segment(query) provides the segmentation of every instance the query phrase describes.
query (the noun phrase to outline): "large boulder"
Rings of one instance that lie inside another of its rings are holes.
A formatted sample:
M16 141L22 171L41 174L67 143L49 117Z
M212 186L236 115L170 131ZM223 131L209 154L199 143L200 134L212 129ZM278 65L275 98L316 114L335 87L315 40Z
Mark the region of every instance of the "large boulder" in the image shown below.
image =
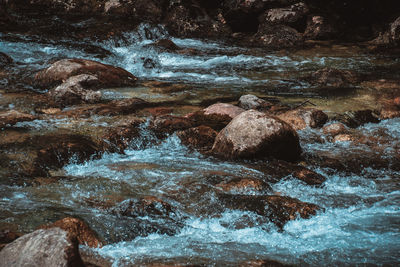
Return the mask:
M235 106L231 104L223 103L216 103L202 110L186 115L187 118L193 121L195 125L205 125L210 127L216 130L220 130L226 126L230 121L241 113L245 111L245 110L239 107Z
M21 237L4 247L0 252L0 262L1 266L13 267L34 266L70 266L83 267L84 265L79 253L77 240L70 236L69 236L67 232L59 228L53 228L51 229L43 230L41 229Z
M97 235L86 223L79 219L71 217L68 217L57 221L51 224L45 225L38 227L41 229L49 229L57 227L69 233L70 235L75 237L81 245L86 245L90 247L100 247L103 245Z
M233 159L238 158L253 158L274 157L280 159L292 161L298 159L301 153L301 148L299 142L299 138L296 132L290 125L276 117L268 115L264 113L253 110L249 110L240 114L231 121L217 136L212 149L213 153L221 157Z
M311 108L300 108L298 109L291 110L277 116L279 118L284 121L288 123L296 130L302 130L308 127L313 128L317 128L321 127L326 123L328 119L328 115L327 115L322 111L317 109Z
M100 80L94 75L80 74L82 75L73 76L69 78L63 83L55 88L49 91L49 96L57 103L64 105L70 105L84 103L93 103L101 101L101 91L88 90L84 88L96 87Z
M95 85L97 86L91 85L96 89L111 87L131 86L134 85L137 80L135 76L123 69L91 60L79 59L63 59L53 63L51 66L37 73L34 78L35 85L44 88L50 88L59 85L71 77L82 74L94 75L98 80Z

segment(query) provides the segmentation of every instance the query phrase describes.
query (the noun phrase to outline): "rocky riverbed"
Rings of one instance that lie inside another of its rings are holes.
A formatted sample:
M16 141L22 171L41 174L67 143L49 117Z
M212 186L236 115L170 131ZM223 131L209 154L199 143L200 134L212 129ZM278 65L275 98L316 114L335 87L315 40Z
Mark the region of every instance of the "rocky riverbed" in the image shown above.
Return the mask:
M246 266L395 265L399 263L400 129L400 13L395 7L373 1L333 1L325 6L315 1L67 1L40 0L36 1L2 1L0 8L0 166L0 266Z

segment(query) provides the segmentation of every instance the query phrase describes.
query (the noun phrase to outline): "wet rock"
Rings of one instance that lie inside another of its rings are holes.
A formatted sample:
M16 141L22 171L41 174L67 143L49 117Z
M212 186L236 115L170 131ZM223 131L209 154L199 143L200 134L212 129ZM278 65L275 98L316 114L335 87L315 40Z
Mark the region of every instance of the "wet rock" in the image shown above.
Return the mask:
M123 120L116 123L110 128L102 138L104 140L113 147L116 147L119 152L123 152L130 144L134 139L140 137L140 125L146 121L143 120L136 117L131 117L125 118Z
M340 88L353 87L357 83L358 79L356 74L350 71L342 70L331 68L325 68L315 72L308 78L311 84L316 85L321 87L336 88Z
M231 120L246 110L239 107L229 104L225 103L216 103L202 110L187 115L186 117L191 120L197 125L203 125L208 126L218 131L225 127Z
M295 47L302 45L303 43L302 35L295 29L288 26L283 25L279 25L261 24L258 29L258 31L254 37L256 42L265 47L269 49L279 49Z
M49 96L57 103L64 105L72 105L82 103L93 103L101 101L101 92L99 91L88 90L84 88L97 87L95 86L100 82L96 76L84 74L80 74L82 75L73 76L69 78L59 86L49 91Z
M104 13L110 16L125 17L123 18L129 17L130 19L151 22L159 23L161 21L163 14L163 8L167 1L163 0L159 1L151 0L109 0L104 3Z
M112 66L89 60L81 59L62 59L54 63L49 67L37 73L34 78L35 85L44 88L50 88L59 85L71 77L82 74L92 75L98 78L98 80L95 87L93 84L93 89L97 89L111 87L131 86L135 84L137 80L137 78L122 68Z
M164 82L154 81L150 81L148 82L144 82L143 85L147 87L153 92L161 93L165 94L169 94L177 92L182 92L188 90L192 88L190 85L175 83Z
M228 193L245 194L252 194L256 193L260 194L271 193L272 189L270 185L264 181L254 178L246 178L236 177L231 179L225 180L215 185L217 188Z
M39 229L49 229L57 227L67 232L70 236L74 236L78 240L79 244L84 245L95 248L98 247L102 247L103 243L99 239L96 234L86 223L79 219L71 217L66 218L62 219L50 224L41 226L40 225Z
M84 266L79 253L77 240L70 236L69 236L67 232L58 228L53 228L51 229L34 231L21 237L4 247L0 252L0 257L2 266L65 266Z
M301 108L292 110L276 116L286 122L292 126L296 130L302 130L308 127L314 128L318 128L323 126L328 120L328 116L322 111L317 109L311 108Z
M334 120L341 122L347 126L351 128L355 128L365 124L368 123L377 123L380 121L378 117L378 115L376 115L374 111L367 109L368 110L363 110L349 111L334 117Z
M268 178L267 180L271 182L278 182L282 179L287 177L291 177L302 181L309 185L318 186L322 185L326 181L326 177L307 168L303 166L294 164L288 162L282 161L273 161L268 163L264 171Z
M227 208L256 212L255 213L268 218L277 226L282 229L285 224L291 220L299 218L307 219L316 214L320 207L314 204L303 202L293 198L281 196L257 196L235 195L221 194L217 197L226 205Z
M169 115L165 115L163 116L159 116L153 119L149 128L155 133L157 137L162 138L177 131L180 131L188 129L193 127L194 125L193 121L189 119L184 117L180 117Z
M355 141L355 139L352 135L348 134L340 134L336 135L333 139L333 142L348 142Z
M36 117L32 115L19 112L15 110L8 110L10 111L5 111L1 112L0 110L0 128L6 127L6 126L10 125L10 126L15 124L19 122L26 121L31 121L36 119Z
M273 157L290 161L298 159L301 153L301 148L299 142L299 138L296 132L290 125L275 117L254 110L250 110L240 114L231 121L217 136L212 149L213 153L221 157L233 159L238 158L254 158Z
M242 263L239 264L239 267L287 267L292 266L294 265L289 265L282 263L278 261L272 260L252 260L254 261L249 261Z
M3 67L9 65L9 64L13 63L13 59L11 57L4 53L0 52L0 67Z
M348 133L348 130L344 124L340 123L332 123L328 125L327 125L322 128L323 133L328 136L333 137L340 134L344 134Z
M306 29L303 35L306 39L319 40L324 40L332 38L336 33L336 30L332 24L325 17L321 16L311 16L308 20Z
M138 98L127 98L129 99L115 100L110 102L103 106L99 106L99 108L95 110L95 113L99 115L124 115L131 114L137 111L146 107L151 106L152 105L148 102L142 99Z
M277 24L287 24L285 25L291 24L296 22L305 16L306 16L309 11L308 7L305 3L301 2L290 6L289 7L281 8L270 9L265 12L262 16L260 20L260 23Z
M269 109L272 105L273 104L269 102L259 98L257 96L249 94L245 95L243 95L240 97L238 105L242 108L246 110L252 109L259 110L265 110Z
M171 52L174 52L178 50L181 50L181 48L177 46L174 42L168 39L162 39L150 45L152 46L159 49L164 50Z
M216 135L217 137L217 132L211 128L207 126L200 126L181 131L179 131L176 133L179 138L184 145L197 149L201 151L207 151L211 150L215 140Z

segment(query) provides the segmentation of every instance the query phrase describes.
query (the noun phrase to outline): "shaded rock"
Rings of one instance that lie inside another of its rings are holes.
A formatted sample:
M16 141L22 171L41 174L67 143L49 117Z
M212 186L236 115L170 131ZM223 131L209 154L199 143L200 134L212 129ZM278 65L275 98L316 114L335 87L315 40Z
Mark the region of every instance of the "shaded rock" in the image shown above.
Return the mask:
M5 230L1 230L0 233L0 251L9 243L13 242L13 241L22 236L22 234L18 232L11 231L7 229Z
M299 142L299 138L295 130L287 123L275 117L254 110L250 110L240 114L231 121L217 136L212 149L213 153L224 158L254 158L273 157L286 160L294 160L298 159L301 153L301 148Z
M305 16L309 12L309 8L308 7L305 3L301 2L290 6L289 7L281 8L270 9L265 12L262 16L260 20L260 23L277 24L290 24L296 22Z
M167 1L163 0L156 1L154 0L109 0L104 3L104 14L114 17L122 17L126 18L128 17L132 20L136 20L160 23L163 15L163 8Z
M294 266L282 263L278 261L272 260L253 260L251 261L247 261L239 264L238 267L285 267Z
M184 117L180 117L169 115L165 115L163 116L159 116L153 119L149 128L154 132L157 137L161 138L173 133L177 131L180 131L188 129L193 127L194 125L193 121L189 119Z
M365 110L349 111L342 114L338 115L334 117L334 120L341 122L347 126L351 128L355 128L358 127L367 123L377 123L380 121L378 117L375 113L374 111L370 110Z
M317 109L311 108L301 108L292 110L276 116L286 122L292 126L296 130L302 130L308 127L314 128L318 128L323 126L328 120L328 116L322 111Z
M218 133L214 130L211 128L207 126L200 126L181 131L175 132L180 139L182 143L183 144L190 147L197 149L201 151L209 151L212 147L214 143L216 137Z
M168 39L162 39L150 45L152 46L159 49L164 50L171 52L178 51L176 50L181 50L181 48L177 46L174 42Z
M97 77L92 75L82 74L81 75L73 76L69 78L59 86L49 91L49 96L57 103L64 105L70 105L82 103L93 103L97 102L101 100L101 95L100 91L86 90L85 88L95 87L99 81Z
M372 41L370 42L372 43L381 46L395 46L400 44L400 17L398 17L395 21L390 24L387 31L380 33L380 35Z
M257 196L235 195L221 194L217 197L226 205L227 208L256 212L255 213L268 218L277 226L282 229L287 222L299 218L307 219L316 214L320 207L314 204L303 202L293 198L281 196Z
M265 47L271 49L278 49L289 48L299 46L303 44L302 35L295 29L288 26L283 25L279 25L261 24L259 27L257 32L254 38L256 42Z
M12 63L13 63L13 59L11 57L4 53L0 52L0 67L6 66Z
M321 16L312 16L308 18L306 29L303 35L306 39L319 40L325 40L331 38L336 34L336 30L332 24L325 17Z
M312 73L308 79L312 85L316 85L322 87L326 87L330 88L331 87L335 88L352 87L356 84L358 80L357 76L354 72L343 70L336 69L332 68L325 68Z
M268 192L271 193L272 189L270 185L264 181L254 178L246 178L236 177L232 179L225 180L215 185L217 188L228 193L245 194L263 193L264 194Z
M240 97L238 105L242 108L246 110L252 109L259 110L265 110L269 109L272 105L273 104L269 102L259 98L257 96L249 94L245 95L243 95Z
M79 244L84 245L95 248L98 247L102 247L103 243L99 239L96 234L86 223L79 219L70 217L65 218L50 224L41 226L40 225L39 229L49 229L57 227L67 232L70 236L74 236L78 240Z
M1 112L0 110L0 128L6 127L8 125L13 125L19 122L26 121L31 121L36 119L36 117L32 115L19 112L15 110L8 110L10 111L5 111Z
M344 134L348 133L348 130L344 124L340 123L334 123L327 125L322 128L323 133L328 136L333 137L340 134Z
M114 100L103 106L101 106L97 109L95 111L96 114L103 115L122 115L131 114L137 111L146 107L151 106L152 105L148 102L142 99L138 98L127 98L129 99L115 100Z
M49 67L37 73L34 78L35 85L44 88L48 88L59 85L71 77L82 74L94 75L98 80L93 89L97 89L111 87L131 86L135 84L137 78L122 68L112 66L89 60L81 59L62 59L54 63Z
M21 237L4 247L0 252L0 257L2 266L53 266L84 266L79 254L78 246L78 242L65 231L58 228L53 228L51 229L34 231Z
M245 111L245 110L236 106L230 104L224 103L216 103L202 110L186 115L187 118L193 121L195 125L203 125L208 126L218 131L225 127L230 121L241 113Z

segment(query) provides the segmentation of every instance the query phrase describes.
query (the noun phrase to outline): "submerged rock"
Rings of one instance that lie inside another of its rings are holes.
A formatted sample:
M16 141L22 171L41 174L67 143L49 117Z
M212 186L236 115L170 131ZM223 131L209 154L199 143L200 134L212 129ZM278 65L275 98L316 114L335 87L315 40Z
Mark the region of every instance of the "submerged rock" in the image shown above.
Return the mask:
M67 232L59 228L53 228L51 229L34 231L21 237L4 247L0 252L1 266L17 267L22 266L74 266L79 267L84 265L80 256L77 241L74 237L69 236Z
M254 158L273 157L290 161L298 159L301 153L301 148L299 142L299 138L295 130L287 123L275 117L254 110L250 110L240 114L231 121L217 136L212 149L213 153L221 157L233 159L238 158Z
M255 212L256 214L267 217L272 222L280 228L282 229L285 224L291 220L299 218L307 219L316 214L320 207L314 204L303 202L293 198L281 196L258 196L236 195L220 194L219 198L228 208Z
M96 87L96 85L100 82L96 76L84 74L80 74L82 75L73 76L69 78L59 86L49 91L49 96L57 103L64 105L70 105L82 103L93 103L97 102L101 100L101 95L100 91L87 90L86 88Z
M266 110L272 107L272 103L269 102L259 98L257 96L249 94L246 95L243 95L240 97L238 105L242 108L246 110L252 109L259 110Z
M36 117L32 115L19 112L15 110L8 110L10 111L6 111L0 112L0 128L6 127L8 125L13 125L19 122L26 121L31 121L36 119Z
M181 131L175 132L180 139L183 145L185 145L205 152L211 150L212 147L214 143L216 137L218 133L214 130L211 128L207 126L200 126Z
M43 229L49 229L57 227L67 232L70 236L74 236L78 240L79 244L84 245L95 248L104 246L103 244L97 236L97 235L86 223L79 219L71 217L66 218L62 219L50 224L41 226L38 228Z
M345 70L341 70L332 68L325 68L312 73L308 79L312 85L316 85L321 87L336 88L342 88L351 87L355 86L358 80L357 75L353 72Z
M37 73L34 78L35 85L44 88L50 88L59 85L71 77L82 74L92 75L97 78L96 85L92 84L92 88L97 89L111 87L131 86L135 84L137 80L137 78L122 68L112 66L100 63L95 61L82 59L62 59L54 63L49 67Z
M193 121L195 125L203 125L208 126L218 131L225 127L231 120L246 110L239 107L235 106L231 104L223 103L216 103L202 110L186 115L187 118Z
M301 108L292 110L276 116L286 122L292 126L296 130L302 130L308 127L314 128L318 128L323 126L328 120L328 116L322 111L317 109L311 108Z

